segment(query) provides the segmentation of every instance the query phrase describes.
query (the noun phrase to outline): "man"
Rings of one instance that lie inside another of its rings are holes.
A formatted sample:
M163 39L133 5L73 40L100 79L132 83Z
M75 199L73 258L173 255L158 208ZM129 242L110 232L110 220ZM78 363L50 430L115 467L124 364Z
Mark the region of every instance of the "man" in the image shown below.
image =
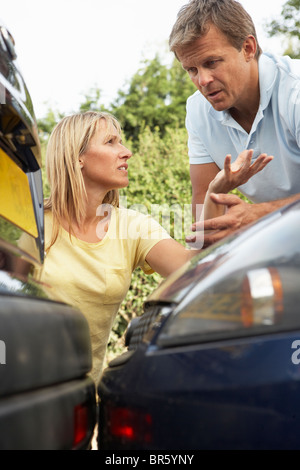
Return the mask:
M210 183L224 166L224 159L229 153L234 161L243 149L253 149L254 160L263 152L275 157L264 169L238 188L254 204L250 204L231 194L210 194L211 199L222 208L227 205L226 214L203 222L204 231L212 231L205 236L205 246L214 243L235 230L295 200L300 196L300 61L262 53L252 19L239 2L232 0L192 0L181 8L169 39L170 47L198 89L188 100L186 122L189 138L188 142L194 213L198 220L196 208L202 205ZM194 224L193 230L199 229L199 224Z

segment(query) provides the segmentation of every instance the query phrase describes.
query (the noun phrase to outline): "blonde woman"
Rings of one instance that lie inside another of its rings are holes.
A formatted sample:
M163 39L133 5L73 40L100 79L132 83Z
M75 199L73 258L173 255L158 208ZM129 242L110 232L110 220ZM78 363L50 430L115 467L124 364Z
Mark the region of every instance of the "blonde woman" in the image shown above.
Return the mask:
M118 190L128 186L128 168L132 154L122 143L120 125L114 117L108 113L86 112L66 117L54 128L49 140L46 157L46 168L50 189L50 196L45 205L45 236L46 256L43 268L33 274L46 286L47 293L50 297L77 307L87 318L90 329L93 359L92 378L98 383L102 371L108 340L118 309L130 286L132 272L139 266L147 274L155 271L165 277L172 273L199 251L190 250L173 240L165 230L151 217L132 210L119 207L119 199ZM221 180L227 179L231 169L227 173Z

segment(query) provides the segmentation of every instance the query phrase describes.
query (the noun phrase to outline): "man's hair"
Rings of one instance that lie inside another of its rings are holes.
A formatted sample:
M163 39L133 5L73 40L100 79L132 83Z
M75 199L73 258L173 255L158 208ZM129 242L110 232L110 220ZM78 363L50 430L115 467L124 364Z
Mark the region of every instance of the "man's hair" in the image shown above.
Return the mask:
M207 33L211 23L216 27L227 37L229 41L236 49L240 51L246 38L251 34L255 39L257 44L256 59L259 57L262 51L258 43L255 27L251 17L239 2L234 0L191 0L180 9L177 18L170 35L169 40L170 50L176 54L176 50L181 47L190 44Z
M50 196L45 202L45 211L51 210L53 218L53 230L50 244L47 248L47 252L55 242L59 232L62 220L68 223L70 236L73 233L71 228L74 223L80 225L85 214L87 197L85 186L79 162L79 158L87 149L90 142L96 131L98 124L101 120L105 120L107 135L111 134L112 129L116 130L121 136L121 129L119 124L115 117L108 113L88 111L83 113L77 113L63 118L54 128L49 139L46 154L46 172L50 187ZM119 206L119 195L118 190L111 190L106 195L103 201L98 202L106 203L115 206Z

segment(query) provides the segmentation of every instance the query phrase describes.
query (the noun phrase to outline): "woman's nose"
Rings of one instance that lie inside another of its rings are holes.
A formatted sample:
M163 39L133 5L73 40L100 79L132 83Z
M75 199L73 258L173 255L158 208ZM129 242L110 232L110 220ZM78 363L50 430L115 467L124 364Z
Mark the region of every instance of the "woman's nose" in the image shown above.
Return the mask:
M132 153L128 148L123 145L122 144L123 149L122 147L121 157L123 158L126 157L128 159L132 157Z

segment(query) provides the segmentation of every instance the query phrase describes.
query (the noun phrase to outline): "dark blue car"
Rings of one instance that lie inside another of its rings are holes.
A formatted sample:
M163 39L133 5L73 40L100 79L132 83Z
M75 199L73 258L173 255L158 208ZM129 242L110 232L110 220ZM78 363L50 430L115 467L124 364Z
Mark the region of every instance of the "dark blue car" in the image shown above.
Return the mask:
M99 430L99 450L120 449L192 450L211 449L300 449L300 211L300 200L273 213L251 226L204 251L163 283L146 301L144 314L135 321L128 331L128 350L111 362L105 371L98 389L100 397Z

